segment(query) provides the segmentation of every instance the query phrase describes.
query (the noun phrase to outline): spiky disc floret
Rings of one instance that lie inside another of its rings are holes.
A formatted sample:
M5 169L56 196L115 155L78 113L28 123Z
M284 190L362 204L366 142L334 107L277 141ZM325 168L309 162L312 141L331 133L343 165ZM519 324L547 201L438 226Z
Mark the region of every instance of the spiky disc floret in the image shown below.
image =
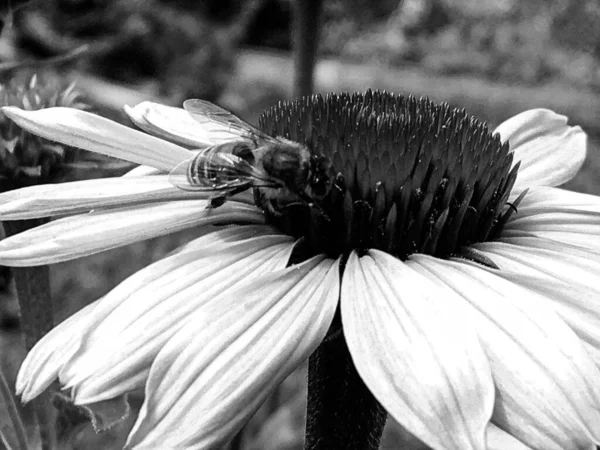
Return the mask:
M414 253L425 253L441 257L462 253L462 248L470 243L485 241L496 237L506 220L514 210L514 205L507 205L508 197L517 175L518 165L512 166L513 156L507 143L502 144L498 135L492 135L486 124L446 104L436 104L426 98L407 97L379 91L369 91L365 93L318 95L280 104L262 114L259 124L264 131L306 144L314 156L325 155L331 162L328 194L318 201L321 210L293 203L281 211L281 216L268 214L269 220L291 235L304 237L304 248L309 254L317 252L338 256L354 249L363 252L371 248L381 249L403 259Z
M74 156L74 150L68 149L61 145L46 140L24 131L0 113L0 190L12 189L27 185L52 181L53 177L59 173L66 162L70 162ZM35 110L57 106L64 106L85 109L86 105L80 100L80 96L74 89L74 84L66 85L56 77L48 74L42 76L21 74L10 81L0 85L0 106L17 106L26 110Z

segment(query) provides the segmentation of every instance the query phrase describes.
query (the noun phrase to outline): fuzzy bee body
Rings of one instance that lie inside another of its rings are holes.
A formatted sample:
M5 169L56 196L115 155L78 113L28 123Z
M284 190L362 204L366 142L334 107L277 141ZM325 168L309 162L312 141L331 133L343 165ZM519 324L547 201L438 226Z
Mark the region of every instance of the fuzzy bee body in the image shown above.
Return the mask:
M272 137L253 127L227 111L209 102L198 100L189 100L184 103L184 107L196 121L208 127L211 135L219 136L226 141L199 151L192 159L183 162L174 168L169 178L173 184L182 189L188 190L213 192L210 206L215 208L221 206L228 197L252 188L259 189L269 211L273 208L272 202L277 199L291 202L294 197L308 204L312 204L312 198L306 191L315 177L315 170L322 164L316 165L316 161L322 162L322 158L315 159L305 145L280 137ZM321 181L324 174L319 174ZM227 136L233 140L227 141Z

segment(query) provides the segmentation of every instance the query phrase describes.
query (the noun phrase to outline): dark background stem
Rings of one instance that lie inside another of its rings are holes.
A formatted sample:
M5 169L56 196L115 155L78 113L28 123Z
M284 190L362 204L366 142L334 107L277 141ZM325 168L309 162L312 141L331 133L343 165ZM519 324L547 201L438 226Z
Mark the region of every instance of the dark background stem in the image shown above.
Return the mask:
M337 337L324 341L309 359L307 419L305 450L374 450L379 448L380 443L387 416L386 412L373 396L358 374L350 356L343 334L339 333Z
M48 266L38 266L34 267L26 267L12 268L17 294L20 311L20 319L26 347L28 351L46 334L53 328L53 308L50 289L49 272ZM48 394L44 394L30 403L36 414L42 445L42 449L47 450L51 448L54 441L54 437L52 422L52 414L49 408L49 399ZM48 219L33 219L31 220L5 221L3 226L7 237L11 236L46 223Z
M323 2L323 0L295 0L293 3L292 46L293 45L295 73L294 96L299 97L313 94L314 78L314 69L316 64L320 24L320 18Z

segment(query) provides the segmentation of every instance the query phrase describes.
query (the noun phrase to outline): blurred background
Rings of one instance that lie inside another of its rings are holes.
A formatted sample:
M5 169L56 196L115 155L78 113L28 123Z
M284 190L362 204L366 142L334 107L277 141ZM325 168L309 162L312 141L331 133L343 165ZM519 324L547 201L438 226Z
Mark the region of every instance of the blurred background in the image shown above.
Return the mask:
M581 125L589 135L589 153L584 169L566 188L600 195L600 26L600 2L596 0L378 0L307 0L54 0L13 1L2 4L0 44L0 101L25 105L33 74L43 101L33 109L63 102L81 107L129 125L121 107L148 100L179 106L185 98L201 98L216 102L253 123L264 109L283 99L290 99L299 93L383 89L403 94L426 95L436 101L446 101L494 125L529 108L546 107L568 116L571 123ZM51 267L56 323L107 292L118 282L195 236L189 231ZM299 368L265 404L250 423L229 445L229 449L301 449L303 443L306 368ZM20 324L9 270L0 270L0 365L12 384L24 353L21 345ZM63 424L60 433L62 449L120 449L130 420L114 430L97 436L85 422ZM62 180L117 175L120 167L96 164L93 170L72 171ZM405 438L398 426L389 419L381 448L398 449ZM66 89L78 99L51 96ZM7 124L0 117L0 130L5 137ZM26 420L31 420L28 410L23 410Z

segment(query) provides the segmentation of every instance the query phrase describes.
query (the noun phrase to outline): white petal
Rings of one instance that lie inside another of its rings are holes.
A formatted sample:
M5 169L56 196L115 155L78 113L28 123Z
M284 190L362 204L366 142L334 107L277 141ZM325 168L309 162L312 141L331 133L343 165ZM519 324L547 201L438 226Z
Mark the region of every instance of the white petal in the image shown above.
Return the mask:
M79 311L56 327L39 341L29 353L21 366L17 380L17 393L22 395L23 401L28 402L43 392L58 376L59 371L63 366L79 349L86 330L96 326L121 303L122 299L126 298L180 265L182 260L178 258L166 258L141 270L126 280L102 299L91 304ZM226 243L240 241L273 233L272 228L261 226L236 226L217 231L203 236L189 243L182 251L221 246Z
M167 106L160 104L147 101L138 104L134 107L124 106L125 111L129 117L138 127L151 134L179 144L197 148L203 148L212 145L209 137L203 129L184 109Z
M212 224L250 223L259 224L264 223L264 217L261 211L254 207L231 201L216 209L207 209L208 202L204 200L182 200L146 205L132 206L100 211L59 219L0 241L0 264L11 266L32 266L50 264L86 256L139 241L171 233L196 226Z
M184 148L122 125L105 118L75 108L57 107L47 108L34 111L27 111L14 107L5 107L1 109L4 114L25 130L50 140L59 142L63 144L157 168L168 172L181 162L191 158L193 154Z
M585 213L556 212L552 213L541 213L522 218L516 218L506 225L506 230L515 230L534 234L540 231L545 232L550 232L549 235L553 232L574 233L582 235L584 234L592 236L600 231L600 215Z
M531 229L531 233L524 234L527 232L512 229L502 233L503 235L516 237L531 236L536 236L561 243L564 245L576 246L598 254L600 254L600 242L594 226L591 230L585 226L576 231L556 231L544 230L540 231Z
M130 177L147 176L160 174L165 172L150 166L145 165L141 165L129 171L121 176L126 177Z
M275 387L315 350L326 334L335 312L339 296L339 264L331 260L316 257L304 263L267 276L262 276L236 293L226 293L195 312L187 323L168 343L158 356L152 367L146 389L146 400L126 444L134 448L217 448L235 434Z
M44 185L37 185L0 193L0 220L18 220L86 212L92 209L173 200L207 198L209 194L204 194L180 189L172 185L168 180L168 175L159 176L106 178Z
M292 238L284 235L264 235L225 243L222 239L232 239L224 233L220 239L212 243L209 235L205 236L188 248L136 274L109 293L99 306L95 314L98 318L97 322L90 324L90 330L84 337L85 346L74 356L59 374L61 382L68 388L72 387L75 400L78 404L92 403L108 399L143 385L151 364L157 354L171 336L188 321L191 314L203 305L212 303L218 297L246 284L259 274L265 274L285 268L293 247Z
M532 186L558 186L572 179L581 167L586 156L587 142L587 134L578 126L573 127L567 125L568 118L546 109L533 109L517 115L500 124L494 132L499 133L503 142L509 140L510 148L514 153L514 163L521 161L521 165L515 185L515 190L519 191Z
M212 232L208 233L189 242L178 249L178 251L199 250L205 250L210 247L216 249L221 248L225 244L245 241L254 238L269 236L277 236L277 239L283 237L284 241L291 243L293 239L289 236L282 233L274 227L263 225L232 225L226 226L213 227Z
M473 246L493 260L502 268L497 274L546 297L556 311L584 342L589 353L600 368L600 304L597 300L600 295L600 280L596 275L600 269L600 256L596 253L590 253L583 249L547 239L529 236L511 238L503 238L501 242L477 244Z
M534 237L520 237L516 238L505 238L500 242L489 242L471 245L472 247L480 251L494 261L501 269L510 270L524 274L542 276L553 279L561 280L569 284L579 285L589 287L600 293L600 279L597 275L600 271L600 255L588 252L582 249L546 239Z
M464 321L460 304L449 301L438 287L402 262L383 252L371 250L368 255L359 258L353 252L347 263L342 283L341 309L344 331L350 352L358 372L375 397L389 413L411 433L436 450L465 449L485 449L485 428L491 416L494 396L494 387L487 358L474 332Z
M533 235L584 248L600 254L600 197L572 192L554 188L537 188L526 195L518 208L518 212L512 216L502 232L502 236Z
M553 308L558 314L586 345L587 350L596 349L596 352L589 354L600 368L600 303L598 299L600 295L599 291L585 286L569 283L555 279L549 279L545 277L525 274L521 272L502 270L494 272L499 276L539 294L547 299L547 303L544 307Z
M68 360L79 345L79 339L86 327L98 302L94 302L88 305L58 325L41 339L30 351L20 367L16 382L16 393L22 396L23 402L28 402L39 395L57 379L60 367Z
M595 216L600 214L600 197L595 195L585 194L554 187L535 187L530 189L521 202L518 207L518 212L512 215L510 222L538 214L553 213L589 213Z
M525 445L509 434L492 424L489 424L487 428L487 450L534 450Z
M478 325L477 331L489 357L497 390L496 402L492 421L530 447L548 450L573 450L590 447L600 436L600 391L596 385L600 373L579 339L547 304L547 299L486 271L468 264L442 260L424 255L413 255L411 265L438 282L460 295L471 306L472 322Z

